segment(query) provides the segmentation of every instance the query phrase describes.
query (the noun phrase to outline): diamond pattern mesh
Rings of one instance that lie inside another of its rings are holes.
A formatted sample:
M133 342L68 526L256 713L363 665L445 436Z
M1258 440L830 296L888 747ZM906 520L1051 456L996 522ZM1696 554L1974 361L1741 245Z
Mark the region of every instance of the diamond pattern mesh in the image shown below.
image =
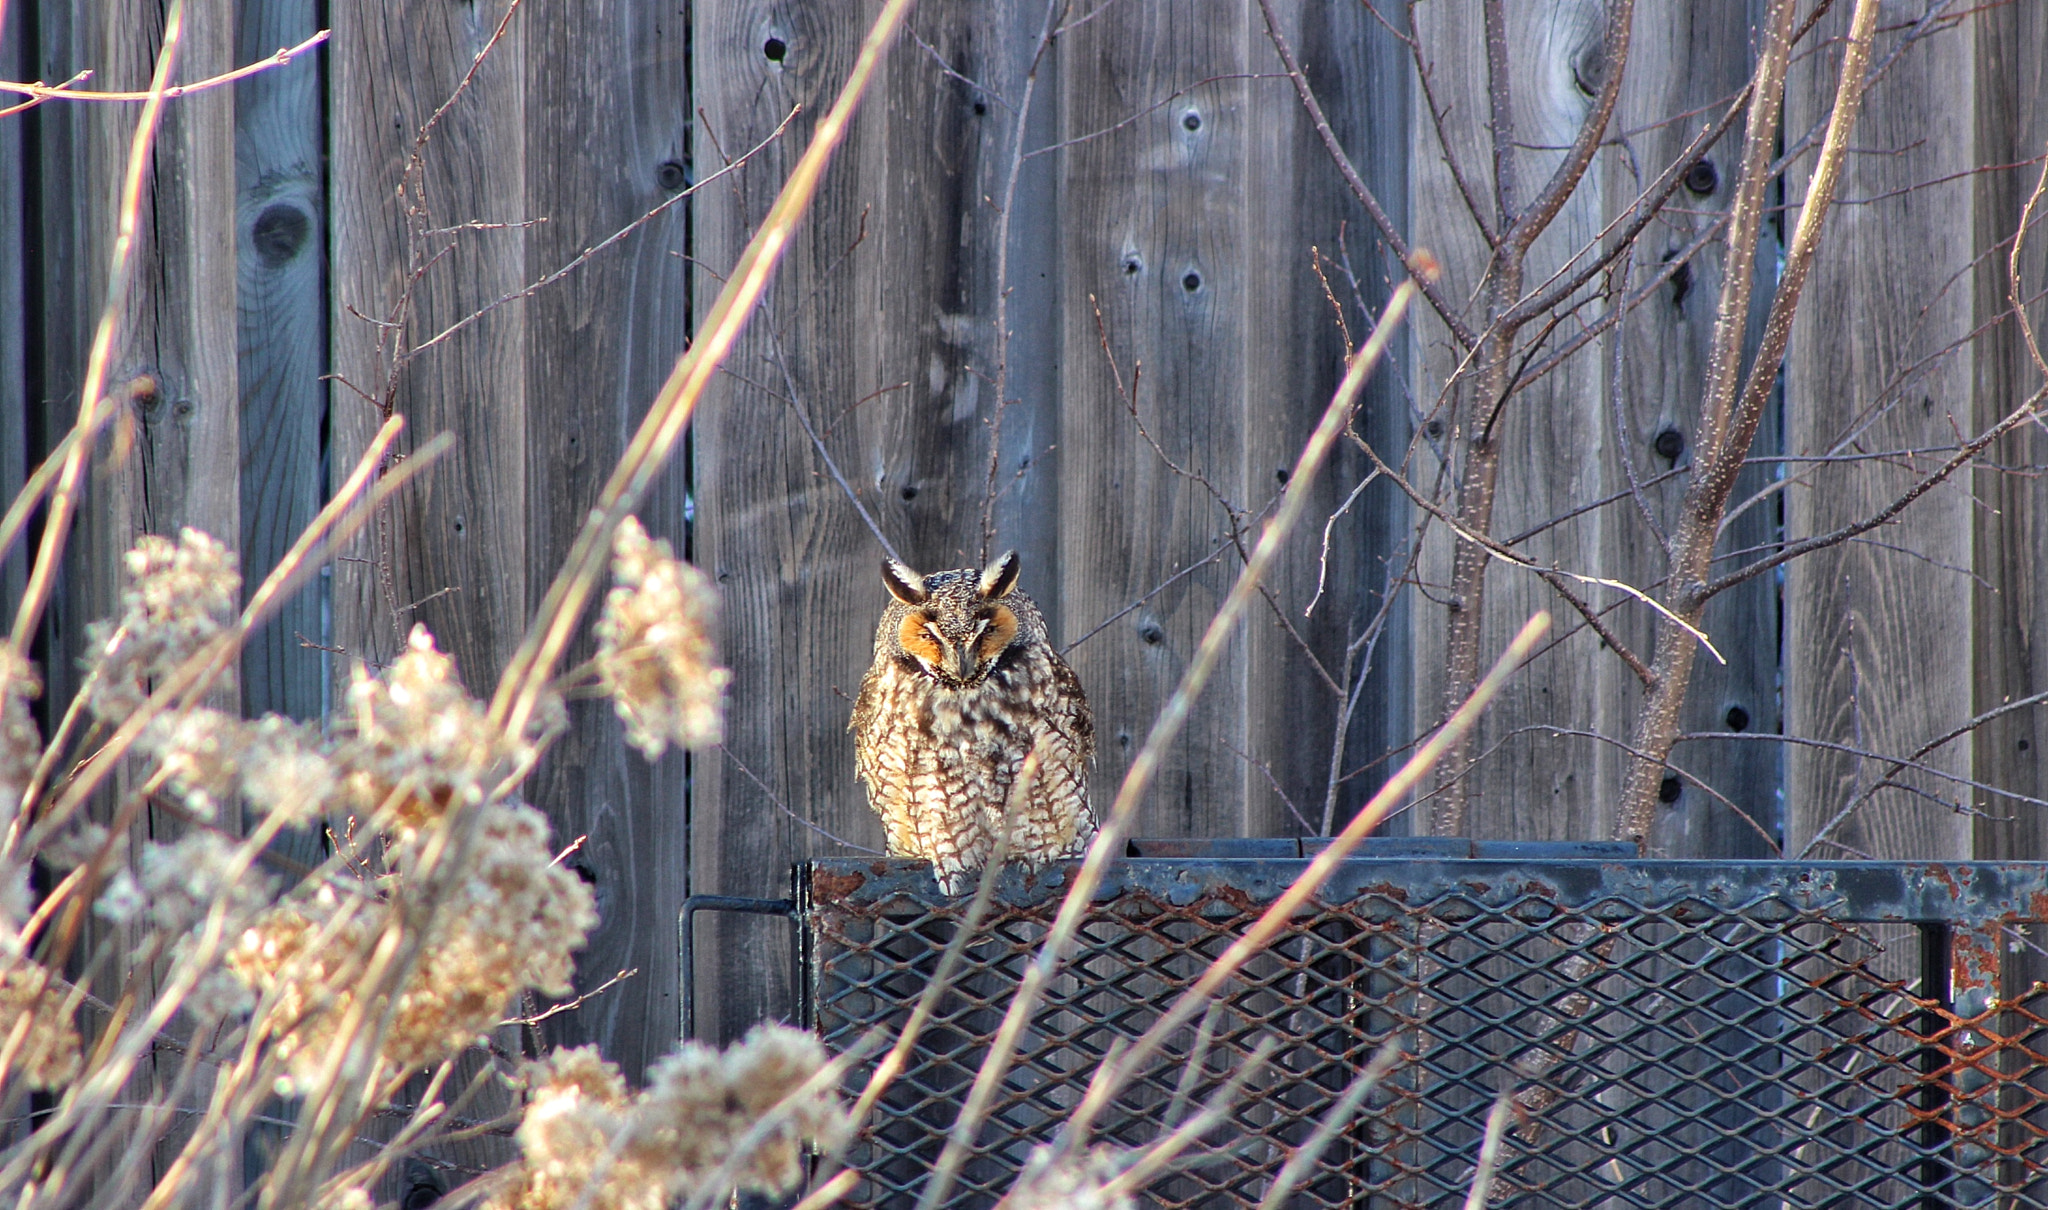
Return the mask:
M1192 1026L1103 1119L1102 1141L1138 1146L1211 1094L1265 1037L1279 1046L1226 1123L1147 1192L1142 1204L1170 1207L1256 1206L1282 1165L1383 1043L1398 1039L1406 1056L1287 1204L1302 1207L1461 1207L1488 1111L1501 1089L1516 1097L1493 1204L1532 1207L2048 1207L2048 989L2001 1000L1963 976L1965 958L2032 949L2010 911L1999 920L1962 895L1936 913L1915 908L1940 888L1858 897L1822 867L1636 862L1468 863L1355 860L1226 993L1207 1055L1195 1056ZM1302 868L1302 861L1126 862L1088 914L1078 952L1037 1012L949 1207L993 1207L1034 1144L1049 1141L1115 1039L1136 1037ZM1056 913L1060 890L1009 874L964 971L851 1156L865 1178L848 1205L911 1207L1021 976ZM939 897L915 867L847 862L809 865L801 889L812 1023L838 1049L874 1025L900 1026L931 977L966 905Z

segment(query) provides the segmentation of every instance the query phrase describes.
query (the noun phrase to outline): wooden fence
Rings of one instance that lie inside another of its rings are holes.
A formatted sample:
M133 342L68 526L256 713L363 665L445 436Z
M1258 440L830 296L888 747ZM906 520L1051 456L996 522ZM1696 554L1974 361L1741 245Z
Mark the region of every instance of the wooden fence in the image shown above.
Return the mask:
M595 886L603 916L578 980L639 973L546 1027L557 1042L597 1039L633 1073L673 1045L678 1023L675 912L688 892L780 896L793 860L881 842L853 773L846 718L882 605L881 538L921 570L967 565L1009 547L1095 706L1095 795L1106 802L1176 681L1341 369L1386 293L1392 264L1283 74L1256 3L1054 5L990 0L925 7L889 60L761 309L643 519L717 578L733 701L725 750L644 763L602 703L587 702L528 787ZM452 431L457 447L246 655L243 708L318 716L356 659L382 660L424 622L479 691L493 683L612 463L848 69L870 6L755 0L676 6L330 1L331 42L288 65L170 105L142 235L145 266L116 376L156 377L110 443L37 654L61 710L84 622L111 612L119 554L137 534L191 525L238 538L250 580L262 575L391 408L417 442ZM1784 375L1784 398L1737 498L1780 485L1730 527L1731 551L1868 512L2040 384L2006 301L2008 257L2048 131L2048 9L2030 0L1920 20L1921 4L1887 5L1887 37L1921 34L1876 83ZM1694 685L1681 765L1726 801L1675 777L1654 840L1672 856L1749 856L1806 836L1885 767L1856 753L1910 754L1977 716L2048 689L2040 632L2048 432L2036 423L1883 529L1727 595L1708 619L1727 662ZM1301 534L1171 755L1138 829L1152 835L1291 835L1349 815L1438 714L1444 609L1432 545L1396 600L1416 513L1368 461L1348 446L1313 490L1318 531ZM1537 560L1646 586L1662 571L1627 499L1626 458L1650 481L1683 464L1722 261L1709 245L1622 332L1547 378L1514 414L1496 537L1623 494L1526 544ZM103 283L132 105L51 103L0 120L0 475L9 491L69 422ZM1487 837L1605 838L1620 784L1623 739L1640 687L1580 629L1526 669L1483 731L1472 832ZM1485 260L1461 216L1393 4L1282 3L1280 19L1338 139L1397 227L1444 258L1454 299ZM1589 240L1743 83L1754 53L1744 0L1639 6L1615 131L1540 261ZM1976 784L2039 798L2048 712L2017 708L1914 758L1961 776L1974 816L1890 790L1860 815L1847 843L1883 856L2043 856L2043 817ZM162 28L158 3L13 0L0 33L0 77L142 88ZM1603 65L1595 0L1511 4L1514 100L1530 155L1567 138ZM699 932L702 1031L727 1037L790 1001L780 925L706 922ZM193 0L181 79L215 75L315 32L315 0ZM1435 104L1461 160L1480 164L1486 105L1476 4L1420 9ZM1400 451L1450 366L1437 327L1425 319L1370 389L1357 428L1376 448ZM1726 205L1740 123L1630 260L1647 278ZM1784 127L1803 132L1830 103L1835 13L1795 66ZM1487 651L1554 594L1505 566L1491 578ZM1619 634L1646 645L1653 615L1631 602L1611 612ZM1683 485L1679 476L1646 487L1646 508L1668 521ZM2042 282L2041 239L2023 250L2023 281ZM1850 476L1876 453L1895 479Z

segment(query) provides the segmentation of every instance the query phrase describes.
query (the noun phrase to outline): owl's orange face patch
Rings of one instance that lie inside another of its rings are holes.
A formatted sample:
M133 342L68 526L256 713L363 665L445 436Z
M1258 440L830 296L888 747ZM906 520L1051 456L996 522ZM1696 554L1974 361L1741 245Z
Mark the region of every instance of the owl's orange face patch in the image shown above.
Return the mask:
M913 612L904 617L899 628L899 642L903 650L929 669L943 668L947 663L944 650L929 628L929 619L919 613Z
M987 624L977 644L977 659L979 664L985 666L994 661L1016 637L1018 625L1014 612L1006 606L997 606L989 617Z

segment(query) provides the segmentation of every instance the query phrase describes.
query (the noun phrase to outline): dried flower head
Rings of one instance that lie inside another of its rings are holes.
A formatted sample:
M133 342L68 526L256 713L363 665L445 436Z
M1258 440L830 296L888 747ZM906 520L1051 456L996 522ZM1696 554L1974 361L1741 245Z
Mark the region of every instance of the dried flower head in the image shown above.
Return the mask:
M559 1050L521 1069L528 1089L528 1106L516 1135L523 1156L504 1192L507 1200L493 1204L525 1210L549 1210L576 1205L589 1190L591 1207L603 1210L660 1210L668 1202L666 1182L638 1168L632 1159L612 1154L615 1142L624 1138L632 1100L617 1067L602 1058L595 1045Z
M247 745L241 759L239 790L246 804L267 816L281 816L285 827L302 827L323 815L338 793L340 774L316 725L298 723L278 715L268 715L245 727L243 735Z
M14 652L10 645L0 646L0 724L0 838L4 836L16 818L42 749L42 740L28 703L40 695L41 687L34 665Z
M205 819L215 819L221 808L238 797L263 814L284 814L287 826L299 826L319 816L337 795L339 774L316 727L272 714L251 722L212 708L166 711L150 721L138 738L138 747L155 757L169 787L188 809Z
M226 967L254 991L275 997L271 1018L277 1029L276 1052L301 1076L310 1076L336 1040L339 1019L353 1002L355 984L387 919L388 906L369 895L340 892L331 884L321 884L316 890L273 908L253 922L226 956Z
M81 1063L81 1039L75 1025L64 1008L64 993L49 987L49 970L20 957L0 958L0 1053L13 1056L0 1074L0 1085L19 1071L28 1088L53 1090L75 1078Z
M845 1109L831 1088L806 1089L828 1062L822 1043L810 1033L772 1024L757 1027L725 1052L690 1042L654 1067L649 1088L630 1098L616 1068L591 1048L562 1051L526 1068L530 1106L517 1134L523 1158L491 1206L499 1210L560 1210L581 1204L600 1210L657 1210L704 1188L723 1164L733 1161L725 1187L781 1193L801 1181L801 1147L807 1142L829 1148L843 1141L851 1127Z
M123 615L113 623L94 623L88 630L88 647L98 655L88 694L88 705L101 719L122 719L146 701L149 681L166 676L228 627L238 605L241 582L234 554L212 537L187 527L176 541L145 534L124 558L131 581L122 594Z
M715 645L717 595L708 576L676 558L667 541L650 539L636 519L629 517L622 522L614 538L613 573L618 585L608 593L597 627L597 671L626 728L628 740L653 760L671 743L690 748L707 748L722 741L725 685L730 681L730 671L718 666Z
M213 831L196 830L167 845L146 841L140 859L140 884L153 926L167 933L188 930L216 908L226 913L231 935L268 904L275 892L275 880L251 867L246 855L238 860L239 843Z
M179 711L167 711L151 720L137 740L138 746L155 757L172 790L189 810L205 819L216 819L221 806L232 800L240 770L240 762L247 745L246 726L240 718L218 710L203 708Z
M597 920L592 890L574 873L552 863L545 820L538 812L520 805L487 806L463 872L447 886L432 913L409 977L395 989L396 1010L379 1056L390 1070L432 1063L468 1044L499 1021L512 997L529 988L560 995L569 991L574 955ZM310 1081L337 1042L341 1020L362 991L359 980L380 937L395 920L394 900L413 891L404 870L420 844L416 838L393 849L402 872L390 881L393 902L328 886L265 914L250 926L226 961L251 988L277 996L281 1020L295 1023L277 1045L297 1081Z
M730 1157L744 1135L773 1112L777 1121L744 1157L731 1183L737 1188L778 1193L793 1187L802 1178L801 1147L808 1140L829 1148L841 1142L851 1126L834 1090L820 1087L802 1095L803 1086L827 1064L828 1057L820 1040L811 1033L768 1023L754 1028L737 1044L722 1052L697 1043L686 1043L650 1068L645 1110L635 1130L631 1150L652 1148L687 1169L706 1173Z
M458 680L452 659L437 650L424 626L414 625L406 651L378 677L359 668L347 695L353 733L337 749L336 757L346 771L345 789L360 811L379 825L401 834L440 820L456 802L482 802L487 780L498 771L507 752L501 733Z
M1057 1160L1051 1147L1041 1146L1033 1149L1006 1203L1017 1210L1133 1210L1134 1202L1127 1194L1110 1191L1108 1187L1126 1166L1120 1152L1108 1147L1096 1146L1080 1156Z

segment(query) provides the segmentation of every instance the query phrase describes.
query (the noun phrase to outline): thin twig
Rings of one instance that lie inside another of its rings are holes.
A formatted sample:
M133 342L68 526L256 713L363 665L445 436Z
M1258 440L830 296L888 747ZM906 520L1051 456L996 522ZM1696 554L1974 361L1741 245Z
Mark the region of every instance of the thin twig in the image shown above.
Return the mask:
M155 98L170 100L219 87L289 63L297 56L328 40L331 31L324 28L292 47L280 49L271 55L234 70L191 83L137 92L101 92L71 88L71 84L85 81L93 75L90 69L80 71L62 84L48 85L42 82L19 82L0 80L0 92L31 97L30 102L0 110L0 117L5 117L53 100L96 102L148 102Z

